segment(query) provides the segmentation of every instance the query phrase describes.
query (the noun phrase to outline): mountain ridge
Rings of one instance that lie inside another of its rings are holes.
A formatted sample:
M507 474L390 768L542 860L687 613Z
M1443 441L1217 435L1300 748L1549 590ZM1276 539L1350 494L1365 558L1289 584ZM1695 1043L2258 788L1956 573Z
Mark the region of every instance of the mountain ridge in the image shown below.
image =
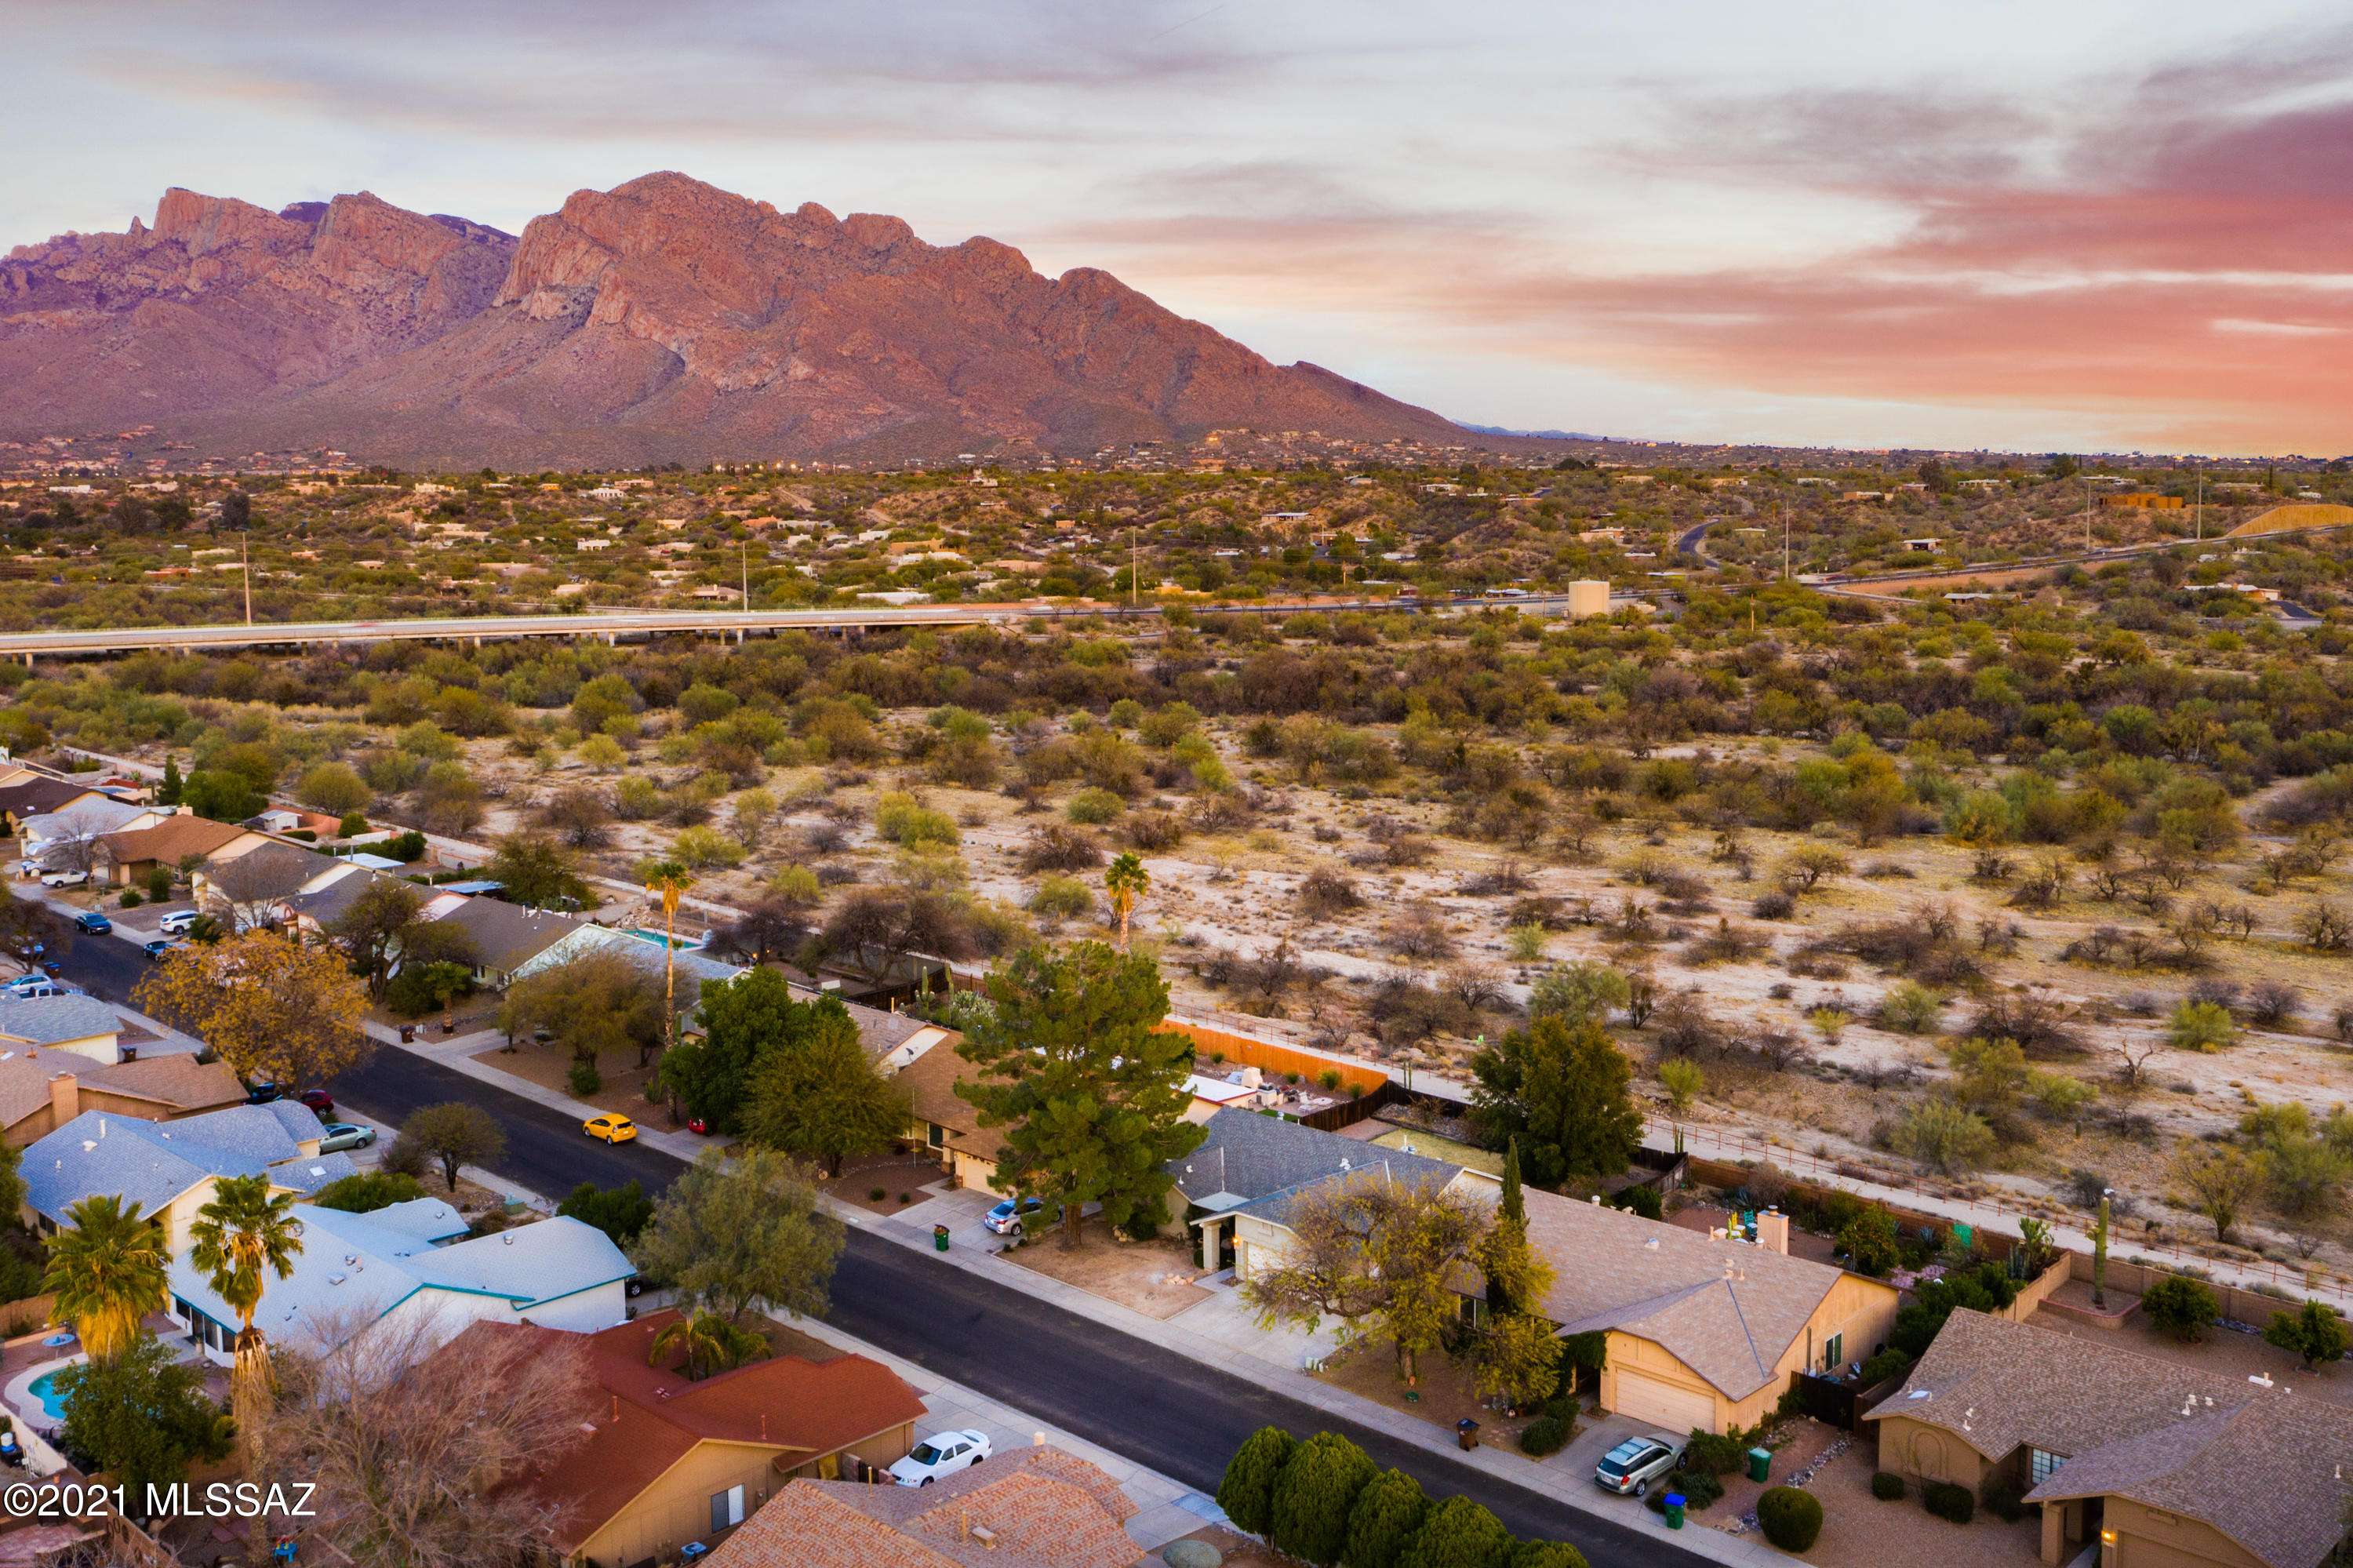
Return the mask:
M0 260L0 440L151 426L147 439L218 456L332 446L360 460L415 466L598 467L737 458L926 459L977 448L1081 455L1123 441L1186 440L1212 429L1310 430L1353 440L1461 440L1453 422L1309 363L1282 366L1092 267L1044 278L1018 249L985 237L934 246L896 217L779 207L662 171L601 191L581 189L513 235L456 217L415 213L363 192L280 208L171 187L149 224L19 246Z

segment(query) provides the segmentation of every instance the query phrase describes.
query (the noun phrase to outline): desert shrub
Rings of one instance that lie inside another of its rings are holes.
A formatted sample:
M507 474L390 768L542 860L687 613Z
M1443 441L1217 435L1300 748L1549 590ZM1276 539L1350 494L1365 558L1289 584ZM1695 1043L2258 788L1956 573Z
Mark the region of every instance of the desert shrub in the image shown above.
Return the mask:
M2175 1049L2213 1054L2237 1044L2238 1025L2230 1012L2218 1002L2185 1001L2175 1009L2167 1025L2167 1044Z
M1724 1493L1724 1485L1716 1476L1706 1472L1687 1469L1675 1475L1669 1482L1653 1488L1646 1499L1646 1506L1653 1512L1663 1512L1665 1496L1671 1492L1683 1496L1687 1512L1696 1513L1720 1500Z
M1997 1140L1988 1123L1976 1113L1947 1099L1933 1097L1918 1102L1900 1119L1889 1135L1889 1144L1894 1150L1941 1174L1963 1173L1979 1167L1993 1153Z
M602 1086L601 1075L595 1062L587 1060L575 1060L567 1071L567 1081L573 1095L586 1097L598 1092Z
M1873 1475L1870 1485L1873 1496L1879 1500L1900 1500L1905 1496L1906 1485L1903 1476L1880 1470Z
M1094 906L1094 891L1083 881L1072 876L1050 875L1041 881L1029 903L1030 912L1059 918L1079 918L1090 914Z
M1799 1553L1810 1548L1818 1538L1823 1522L1823 1510L1820 1501L1811 1494L1795 1487L1783 1486L1768 1489L1760 1496L1756 1506L1758 1523L1767 1541L1783 1551Z
M1033 874L1043 872L1071 872L1091 868L1102 863L1104 850L1093 837L1064 823L1047 823L1033 833L1022 850L1018 861L1023 871Z
M1862 1363L1861 1381L1864 1387L1871 1387L1905 1372L1912 1363L1912 1358L1904 1351L1891 1346L1880 1350Z
M1942 1018L1945 999L1936 991L1909 979L1898 980L1883 997L1876 1012L1877 1021L1883 1028L1912 1034L1931 1033Z
M1923 1506L1932 1514L1958 1524L1966 1524L1971 1521L1975 1510L1975 1498L1968 1488L1957 1484L1938 1481L1924 1483L1921 1489Z
M1758 895L1751 903L1750 913L1755 919L1783 920L1789 918L1795 910L1795 898L1785 891L1775 889Z
M2005 1521L2014 1522L2025 1516L2027 1509L2023 1501L2023 1489L2016 1480L2005 1478L1995 1480L1988 1487L1983 1497L1983 1505L1988 1510Z
M1097 788L1087 788L1076 792L1066 805L1065 814L1071 822L1087 825L1098 825L1111 821L1125 810L1125 800L1113 790Z
M2168 1276L2147 1287L2141 1298L2141 1309L2152 1326L2184 1341L2195 1341L2220 1318L2220 1305L2214 1291L2201 1281L2180 1276Z
M1186 824L1183 819L1170 811L1147 810L1133 813L1124 824L1123 836L1131 848L1148 853L1161 853L1174 849L1185 839Z

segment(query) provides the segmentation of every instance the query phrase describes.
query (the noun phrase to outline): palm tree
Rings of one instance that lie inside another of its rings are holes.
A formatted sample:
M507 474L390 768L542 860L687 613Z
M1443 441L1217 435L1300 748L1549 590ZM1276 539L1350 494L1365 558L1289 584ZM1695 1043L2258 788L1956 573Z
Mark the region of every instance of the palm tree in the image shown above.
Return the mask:
M1119 948L1124 953L1128 947L1130 916L1136 903L1151 884L1150 875L1138 856L1133 852L1124 852L1113 860L1105 873L1105 885L1119 922Z
M55 1318L71 1324L93 1361L109 1361L135 1341L145 1316L164 1306L168 1298L168 1254L157 1225L141 1214L141 1204L109 1195L87 1197L67 1212L71 1226L47 1237L48 1260L41 1288L53 1295Z
M646 873L646 891L659 896L665 922L665 1044L674 1045L677 1023L674 993L675 915L682 897L692 884L692 874L676 861L664 861L652 865Z
M204 1205L190 1228L190 1264L206 1276L211 1287L240 1318L232 1379L232 1406L240 1443L250 1461L273 1392L266 1340L255 1322L266 1286L265 1270L282 1280L290 1274L293 1259L301 1250L301 1224L292 1214L293 1194L271 1192L265 1175L218 1180L213 1199Z
M733 1323L719 1314L700 1309L690 1316L681 1316L657 1332L649 1349L649 1365L658 1365L674 1350L683 1348L689 1378L697 1380L739 1365L765 1350L767 1342L754 1331Z

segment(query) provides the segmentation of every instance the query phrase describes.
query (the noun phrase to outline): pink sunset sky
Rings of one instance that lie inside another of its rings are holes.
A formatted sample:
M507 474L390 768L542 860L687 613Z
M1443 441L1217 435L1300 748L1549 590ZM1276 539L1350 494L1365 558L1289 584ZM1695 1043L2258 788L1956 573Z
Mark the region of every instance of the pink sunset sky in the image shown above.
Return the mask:
M895 213L940 243L982 232L1020 248L1042 271L1094 264L1281 361L1306 358L1468 421L1688 440L2338 455L2353 441L2353 26L2341 7L2284 0L1927 4L1487 4L840 0L824 5L414 0L407 5L0 2L11 42L14 154L0 175L0 246L129 223L173 184L274 206L356 190L514 229L571 192L669 167L779 205Z

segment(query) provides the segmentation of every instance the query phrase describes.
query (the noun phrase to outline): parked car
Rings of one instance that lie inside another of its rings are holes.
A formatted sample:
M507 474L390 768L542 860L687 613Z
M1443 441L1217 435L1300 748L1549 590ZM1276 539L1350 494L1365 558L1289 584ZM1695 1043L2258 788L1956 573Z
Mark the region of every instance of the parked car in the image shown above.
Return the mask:
M268 1104L283 1098L285 1091L281 1086L272 1081L260 1081L248 1086L248 1103L253 1105Z
M158 930L168 936L185 934L200 917L199 912L195 910L182 910L165 914L159 923Z
M1598 1464L1595 1479L1601 1489L1620 1495L1646 1496L1651 1483L1680 1467L1685 1441L1661 1433L1646 1436L1627 1439L1611 1449Z
M322 1087L301 1092L298 1097L301 1104L323 1118L331 1115L335 1107L332 1095Z
M628 1117L607 1112L583 1123L585 1133L591 1138L612 1144L636 1140L638 1129Z
M1002 1201L987 1212L983 1220L984 1226L993 1234L1008 1234L1021 1231L1023 1219L1041 1212L1043 1201L1034 1196Z
M86 934L101 935L112 932L112 922L104 913L93 910L82 913L77 916L74 923L79 929Z
M378 1136L375 1128L365 1125L335 1122L325 1124L320 1148L322 1153L366 1148L375 1144Z
M44 973L37 972L17 977L0 989L11 1000L35 1000L76 994L74 989Z
M701 1117L693 1117L687 1121L687 1130L699 1135L708 1135L711 1129L707 1118Z
M979 1464L993 1452L987 1435L973 1428L936 1433L917 1445L910 1453L891 1467L889 1472L898 1486L918 1487Z
M42 886L52 889L64 889L83 886L90 881L90 872L78 870L65 870L47 873L41 877Z
M156 938L142 943L142 949L151 961L160 961L178 948L184 945L168 938Z

